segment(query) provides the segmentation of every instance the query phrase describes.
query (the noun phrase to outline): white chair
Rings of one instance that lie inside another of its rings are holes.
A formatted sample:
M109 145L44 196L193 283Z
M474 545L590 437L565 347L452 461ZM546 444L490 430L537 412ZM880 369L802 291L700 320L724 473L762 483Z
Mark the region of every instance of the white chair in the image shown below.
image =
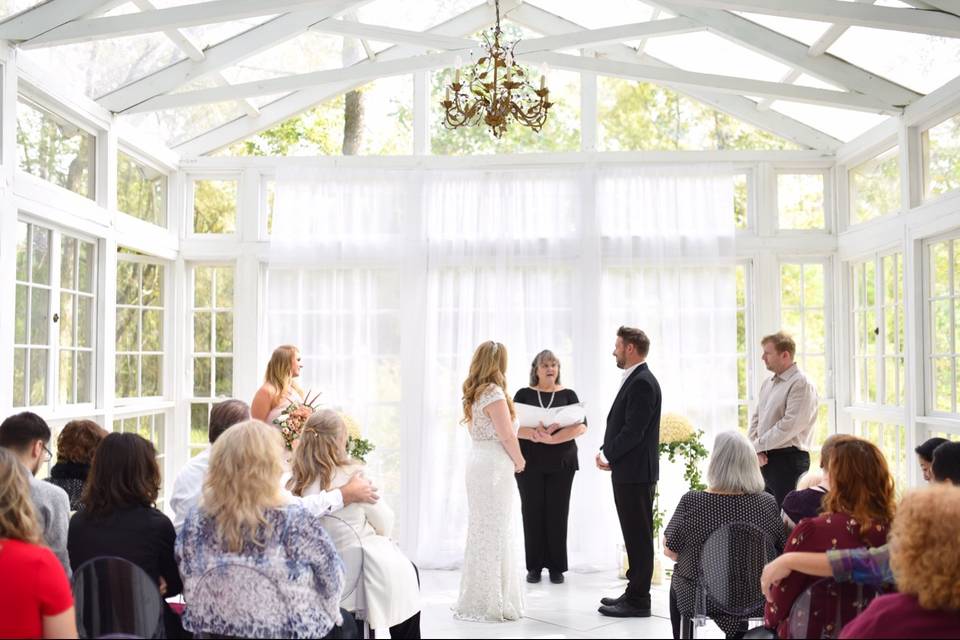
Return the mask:
M341 518L332 514L327 514L322 517L322 524L340 554L344 567L344 589L340 605L344 609L352 614L362 626L364 639L370 637L370 628L366 621L366 598L363 579L364 571L364 551L362 537L351 525Z

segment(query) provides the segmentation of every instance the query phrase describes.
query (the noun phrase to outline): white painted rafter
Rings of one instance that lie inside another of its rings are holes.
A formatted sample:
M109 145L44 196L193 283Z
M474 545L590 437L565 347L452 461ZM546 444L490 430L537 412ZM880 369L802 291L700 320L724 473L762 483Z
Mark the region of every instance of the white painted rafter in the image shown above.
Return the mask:
M741 11L864 27L920 33L948 37L960 37L960 17L939 11L873 6L837 0L808 0L785 2L781 0L670 0L675 6L691 6L733 11Z
M206 49L203 60L198 61L186 59L144 76L98 98L98 102L111 111L120 112L149 98L169 92L196 79L221 70L288 40L306 31L311 25L370 1L366 0L339 0L326 4L321 8L284 14Z
M108 4L110 0L49 0L46 2L16 14L0 22L0 39L15 41L21 41L36 37L65 23L93 12Z
M77 20L62 25L21 43L22 48L48 47L100 39L130 36L173 29L295 11L310 8L320 9L339 6L339 0L211 0L192 4L161 9L148 13L137 13Z
M588 30L578 31L562 34L521 40L514 49L517 54L536 52L599 46L641 38L673 35L706 30L703 25L688 18L680 17Z
M676 14L686 16L703 23L710 31L787 65L801 69L806 73L821 80L846 89L873 96L889 104L900 106L906 105L920 98L920 94L829 54L818 56L810 56L808 47L802 43L733 13L715 9L680 5L670 0L647 0L652 4Z
M331 85L298 91L262 107L260 116L254 118L243 116L175 146L176 151L185 157L200 156L243 139L325 101L360 86L360 82L342 82ZM493 6L482 4L426 31L427 34L457 37L467 36L491 25L495 19ZM395 46L378 54L378 62L409 56L423 47ZM519 0L502 0L501 5L501 16L505 17L520 4ZM361 62L355 66L371 63Z

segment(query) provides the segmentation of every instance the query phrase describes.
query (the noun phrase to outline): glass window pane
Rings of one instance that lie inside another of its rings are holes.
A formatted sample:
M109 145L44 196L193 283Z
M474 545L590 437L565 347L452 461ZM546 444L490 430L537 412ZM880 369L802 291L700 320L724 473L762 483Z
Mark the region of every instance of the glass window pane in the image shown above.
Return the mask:
M884 382L884 403L890 405L896 405L898 397L897 390L897 359L892 357L888 357L884 359L884 371L885 375Z
M937 196L956 189L960 184L960 118L959 114L927 130L922 133L924 167L925 193L928 198Z
M142 355L141 390L141 395L145 397L161 395L162 361L162 356L158 355Z
M116 396L119 398L128 398L137 396L138 392L138 356L134 355L116 355Z
M14 348L13 394L13 406L19 407L27 405L26 398L26 386L27 352L27 348Z
M69 347L74 346L73 342L75 310L74 303L75 299L75 295L67 293L61 293L60 300L60 317L59 321L60 337L60 347Z
M29 261L29 225L22 222L18 222L17 235L16 264L16 279L24 282L28 281L29 277L28 265Z
M865 305L872 307L876 302L876 296L875 265L872 259L864 264Z
M952 358L933 358L933 365L934 397L934 407L935 411L950 412L953 410L954 385L952 366Z
M191 403L190 408L191 419L190 424L190 444L193 446L203 446L208 444L209 405L206 403Z
M93 343L93 299L85 296L77 296L77 346L82 347L92 347Z
M216 358L216 374L215 387L216 395L220 397L228 397L233 395L233 357Z
M218 267L215 269L216 281L216 299L215 304L217 308L230 308L233 306L234 280L232 267Z
M70 289L76 289L77 284L75 279L76 275L77 243L76 239L64 235L61 242L61 288Z
M49 328L50 316L49 312L50 300L50 289L33 288L31 292L30 337L31 344L40 345L46 345L49 341Z
M163 312L159 310L146 310L142 312L142 342L141 349L144 351L161 351L163 338L162 333L162 322Z
M824 357L820 356L804 356L802 368L804 372L814 383L819 396L822 398L828 396L825 383L826 377L826 362Z
M237 201L237 194L238 182L234 180L195 180L194 185L194 233L201 234L227 234L234 233L236 229Z
M824 269L822 264L803 264L804 305L808 307L824 307Z
M160 306L162 303L162 289L163 267L155 264L144 264L143 270L142 304L145 306Z
M749 201L748 194L748 182L746 174L734 174L734 210L735 224L738 229L746 229L749 224L749 216L748 205Z
M951 341L951 312L952 302L948 299L943 300L935 300L932 304L932 318L933 322L932 333L933 354L949 354L953 353Z
M76 391L77 395L76 399L77 403L87 403L92 402L93 354L89 351L79 351L76 355L77 359L76 364L77 386Z
M207 357L193 357L193 364L194 377L193 388L193 395L196 397L211 397L211 358Z
M30 359L29 406L35 406L47 404L47 391L48 349L30 349Z
M135 305L140 303L140 263L118 260L117 265L117 304Z
M779 220L779 229L792 229L809 230L825 228L824 195L824 174L777 174L777 189Z
M156 170L120 151L118 155L117 176L117 204L118 210L155 225L166 226L166 202L167 176L160 171Z
M825 330L824 315L822 311L807 311L804 315L804 337L803 350L807 353L825 353Z
M93 293L95 248L92 243L80 242L79 249L79 267L78 271L79 279L78 287L80 291L88 293Z
M194 268L194 306L197 308L206 308L212 306L212 277L213 271L212 267L198 266Z
M59 358L59 377L58 381L59 401L64 404L73 403L74 387L74 352L70 350L60 351Z
M196 312L194 315L194 352L203 353L207 353L211 351L212 347L212 332L211 334L212 323L211 312Z
M136 309L126 308L118 308L116 329L117 351L122 352L128 352L137 351L140 343L139 337L138 312Z
M858 224L900 209L900 190L899 147L894 147L849 171L849 175L852 224Z
M216 351L219 353L229 353L233 351L233 316L232 312L218 312L216 315Z
M94 135L45 109L22 99L17 101L17 114L18 165L21 170L88 198L94 199L96 139Z
M781 266L781 306L800 306L801 270L801 265L795 264L785 264Z
M32 270L32 282L42 284L50 284L50 254L51 232L48 230L33 226L32 241L32 254L31 258Z
M17 344L27 344L27 328L28 320L27 311L29 290L27 285L16 285L15 310L15 338L14 342Z

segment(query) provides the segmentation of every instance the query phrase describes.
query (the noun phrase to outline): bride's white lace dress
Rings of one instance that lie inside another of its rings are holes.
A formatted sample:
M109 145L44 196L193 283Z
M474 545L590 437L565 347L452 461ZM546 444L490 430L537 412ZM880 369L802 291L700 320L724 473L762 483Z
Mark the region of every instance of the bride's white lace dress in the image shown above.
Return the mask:
M497 438L493 422L482 410L496 400L506 400L500 386L490 385L476 400L472 406L473 418L469 428L473 443L466 471L466 484L469 516L465 556L463 564L459 598L454 608L456 618L474 621L501 621L516 620L522 617L524 604L519 547L522 541L514 536L513 524L516 487L513 462ZM519 427L515 421L514 431Z

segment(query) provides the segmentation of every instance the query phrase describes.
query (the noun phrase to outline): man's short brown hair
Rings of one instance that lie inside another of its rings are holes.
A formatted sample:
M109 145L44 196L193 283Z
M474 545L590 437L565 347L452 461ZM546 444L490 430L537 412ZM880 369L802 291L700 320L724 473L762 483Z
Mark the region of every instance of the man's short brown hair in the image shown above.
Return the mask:
M617 336L620 337L624 345L632 344L639 356L646 357L649 351L650 341L648 337L642 330L635 328L625 326L621 326L617 332Z
M779 355L787 351L790 354L791 358L795 357L796 351L796 343L790 335L782 331L778 331L777 333L765 336L761 341L761 346L771 342Z

